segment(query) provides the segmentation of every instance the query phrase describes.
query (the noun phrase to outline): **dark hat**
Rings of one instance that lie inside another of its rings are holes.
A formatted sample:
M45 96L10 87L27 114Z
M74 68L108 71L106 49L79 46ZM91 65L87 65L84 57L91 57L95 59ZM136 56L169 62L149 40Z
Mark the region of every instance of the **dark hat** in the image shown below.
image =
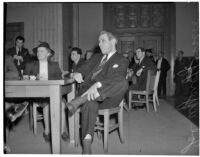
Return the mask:
M37 49L40 47L44 47L50 50L51 55L52 57L55 53L50 47L48 43L46 42L40 42L40 44L36 47L32 49L33 53L37 54Z

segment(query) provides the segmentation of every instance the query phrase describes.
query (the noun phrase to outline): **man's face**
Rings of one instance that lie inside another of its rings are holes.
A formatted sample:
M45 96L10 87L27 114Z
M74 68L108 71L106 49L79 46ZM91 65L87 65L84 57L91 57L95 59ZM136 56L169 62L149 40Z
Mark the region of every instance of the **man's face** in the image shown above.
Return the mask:
M22 48L22 47L24 44L23 40L18 40L20 39L16 40L16 47L21 48Z
M181 58L183 57L183 53L179 51L178 53L178 57Z
M163 53L159 52L158 54L158 58L160 58L164 56Z
M102 34L101 36L100 34L99 41L99 46L103 54L109 54L112 50L113 52L114 44L114 43L111 39L110 41L107 35L108 34Z
M37 50L37 54L38 60L43 61L47 60L47 59L50 54L48 50L44 47L39 47Z
M86 55L86 60L90 59L92 57L93 53L91 52L87 52Z
M142 52L141 49L137 49L136 52L136 56L139 61L142 57L144 57L145 53L146 52Z
M76 52L78 51L72 51L71 54L71 59L73 62L77 61L80 57L80 55Z

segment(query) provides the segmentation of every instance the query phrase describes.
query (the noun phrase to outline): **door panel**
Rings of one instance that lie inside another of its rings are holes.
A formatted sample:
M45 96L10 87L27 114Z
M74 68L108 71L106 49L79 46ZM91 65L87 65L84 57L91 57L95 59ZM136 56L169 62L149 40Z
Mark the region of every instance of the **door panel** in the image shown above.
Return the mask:
M131 51L135 52L136 47L137 49L138 43L138 39L135 37L119 37L118 40L117 48L118 52L123 53L129 53L127 52Z
M155 56L157 56L158 51L162 50L162 37L160 36L141 36L139 40L139 45L144 48L147 49L152 49L154 57Z
M23 36L24 34L24 23L22 22L18 22L14 23L10 23L6 24L6 31L5 38L6 36L5 47L7 49L11 47L14 46L15 42L15 38L20 35Z
M158 51L163 50L162 47L162 36L139 36L135 35L135 37L129 37L131 36L124 37L126 36L120 37L118 37L118 43L117 50L122 53L128 53L126 52L131 51L135 52L136 48L141 47L143 47L145 49L152 49L154 57L155 56L157 56Z

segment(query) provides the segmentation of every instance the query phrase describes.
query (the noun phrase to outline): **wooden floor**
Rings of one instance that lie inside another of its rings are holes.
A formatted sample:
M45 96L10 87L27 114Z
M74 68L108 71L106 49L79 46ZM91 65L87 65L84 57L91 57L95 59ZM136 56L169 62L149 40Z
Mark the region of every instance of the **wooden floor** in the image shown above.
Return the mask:
M151 105L150 110L148 114L145 109L138 110L136 111L132 110L129 112L124 111L124 127L125 143L121 145L117 131L112 132L109 137L108 154L147 155L199 155L198 139L199 141L198 127L194 125L191 121L186 118L165 101L160 99L160 105L156 114ZM50 144L45 142L42 136L43 130L43 126L41 122L38 123L38 134L35 136L32 131L29 127L28 115L25 115L18 124L15 128L15 131L11 131L9 136L8 143L11 148L11 154L50 154L51 152ZM80 146L76 148L73 144L62 141L62 154L81 154L82 150ZM92 146L92 154L104 154L103 149L103 144L101 140L97 139L96 134ZM191 143L192 131L194 129L195 144L192 144L190 148L184 152L183 150Z

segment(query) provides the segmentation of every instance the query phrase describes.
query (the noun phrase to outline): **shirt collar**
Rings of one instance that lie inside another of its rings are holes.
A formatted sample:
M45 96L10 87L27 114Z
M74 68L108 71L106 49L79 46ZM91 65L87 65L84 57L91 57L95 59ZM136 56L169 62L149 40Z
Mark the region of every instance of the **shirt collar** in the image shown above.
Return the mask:
M115 51L113 51L108 54L108 59L107 60L117 52Z

